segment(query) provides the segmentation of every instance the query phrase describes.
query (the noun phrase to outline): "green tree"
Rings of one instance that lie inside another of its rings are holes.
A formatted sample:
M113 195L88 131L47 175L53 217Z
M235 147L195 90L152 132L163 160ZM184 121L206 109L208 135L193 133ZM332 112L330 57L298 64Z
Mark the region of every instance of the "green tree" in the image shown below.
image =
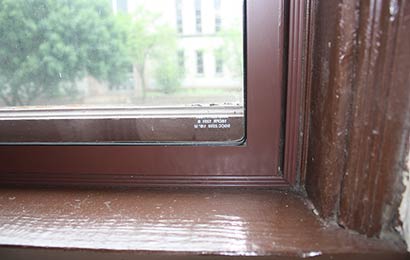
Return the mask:
M183 73L182 69L178 67L176 58L168 54L157 66L155 72L155 77L156 81L163 92L168 94L176 91L181 84Z
M148 10L142 6L138 6L134 14L129 15L125 14L119 14L118 19L122 25L122 27L127 33L127 49L141 82L141 90L142 98L145 99L148 86L146 77L148 64L152 65L151 68L155 68L154 74L154 78L165 91L174 90L179 83L182 74L178 72L178 65L175 58L177 47L177 35L174 29L160 19L161 15Z
M217 34L223 39L223 51L218 49L218 55L220 55L223 60L227 61L227 64L230 69L235 77L243 77L243 69L244 65L243 58L243 35L242 28L239 22L233 26L232 26L222 30Z
M34 100L42 96L59 95L68 95L74 92L75 82L87 75L91 75L97 79L112 84L119 84L131 65L126 55L125 40L126 34L116 22L110 8L110 0L0 0L0 97L5 104L11 106L31 104Z

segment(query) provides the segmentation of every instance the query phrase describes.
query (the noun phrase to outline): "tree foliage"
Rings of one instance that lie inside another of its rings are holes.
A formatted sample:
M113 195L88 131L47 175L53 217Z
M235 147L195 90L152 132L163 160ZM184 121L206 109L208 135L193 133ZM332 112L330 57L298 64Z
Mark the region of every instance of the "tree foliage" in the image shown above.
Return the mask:
M226 60L228 66L232 72L234 76L239 78L243 76L244 61L243 58L243 33L241 27L236 25L223 29L217 35L223 39L223 44L224 50L218 53L218 55L221 55L223 60Z
M110 10L110 0L0 0L0 97L8 106L28 105L41 96L54 95L67 95L75 92L73 88L74 82L88 75L111 84L119 84L131 65L127 58L125 42L126 33L116 21Z
M170 55L164 58L157 66L155 72L155 78L159 86L163 92L168 94L176 91L181 84L183 73L182 69L177 66L176 58Z
M137 7L135 12L129 15L125 14L120 14L118 18L127 35L126 44L128 54L132 61L141 81L142 95L145 98L148 83L146 77L148 73L147 69L148 65L154 70L153 77L162 89L166 92L172 91L179 86L182 75L178 69L178 65L176 61L177 39L176 30L161 20L161 15L146 9L141 5Z

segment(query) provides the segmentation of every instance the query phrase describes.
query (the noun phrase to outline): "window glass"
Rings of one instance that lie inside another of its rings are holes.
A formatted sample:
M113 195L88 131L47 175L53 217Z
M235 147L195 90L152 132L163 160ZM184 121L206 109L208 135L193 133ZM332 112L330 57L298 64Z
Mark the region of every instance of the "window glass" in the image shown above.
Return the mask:
M182 0L176 0L176 13L177 31L179 33L183 33L183 22L182 5Z
M223 50L221 49L217 49L219 50L215 51L214 58L215 56L215 72L218 76L219 75L223 74L223 66L224 62L223 55Z
M128 10L128 0L116 0L117 6L117 12L127 12Z
M195 0L195 15L196 29L196 33L201 33L202 31L202 1L200 0Z
M215 18L215 32L220 32L221 28L222 19L221 16L220 12L221 6L221 0L214 0Z
M122 107L132 108L150 107L218 107L235 108L235 114L243 117L244 91L243 48L243 0L217 0L213 1L189 0L63 0L0 0L0 118L6 113L31 110L71 108L76 109ZM196 120L208 129L212 125ZM198 117L207 119L207 114Z
M203 75L204 73L204 67L203 52L204 51L200 50L196 52L197 60L197 74L199 75Z

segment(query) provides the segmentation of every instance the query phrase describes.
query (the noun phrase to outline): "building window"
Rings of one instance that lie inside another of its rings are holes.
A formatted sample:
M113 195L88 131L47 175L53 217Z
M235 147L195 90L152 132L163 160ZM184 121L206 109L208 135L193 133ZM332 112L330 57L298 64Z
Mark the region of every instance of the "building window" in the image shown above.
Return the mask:
M183 26L182 9L182 0L176 0L176 18L177 28L177 32L181 34L183 33Z
M180 71L184 71L185 69L185 55L184 50L178 50L177 55L178 66L180 70Z
M122 12L126 13L128 10L128 1L126 0L116 0L117 8L117 12Z
M214 0L214 6L215 10L220 10L221 6L221 0Z
M215 32L220 32L221 28L222 20L221 21L221 16L218 14L216 14L215 17Z
M219 50L215 51L215 73L216 75L220 75L223 74L223 56L222 49L217 49Z
M197 33L201 33L202 31L202 17L201 4L201 0L195 0L195 17L196 31Z
M215 18L215 32L219 32L221 29L222 20L220 12L221 6L221 0L214 0Z
M203 51L198 51L196 52L197 74L202 75L204 74L204 64L203 55Z

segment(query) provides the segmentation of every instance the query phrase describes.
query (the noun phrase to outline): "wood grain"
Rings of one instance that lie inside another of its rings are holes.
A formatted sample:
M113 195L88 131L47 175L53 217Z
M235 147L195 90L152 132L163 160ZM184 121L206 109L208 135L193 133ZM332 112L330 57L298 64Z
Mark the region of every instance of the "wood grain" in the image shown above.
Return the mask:
M315 15L314 30L312 39L314 48L311 56L313 60L310 79L311 99L310 131L307 163L306 189L323 217L336 218L339 224L369 236L395 236L394 226L398 225L397 212L401 191L400 181L405 153L404 147L409 135L410 87L410 33L410 5L408 1L379 1L336 0L332 1L317 1L315 5Z
M308 147L306 188L311 198L324 217L329 217L335 214L340 191L340 185L344 172L344 167L346 156L346 149L350 110L350 102L352 95L352 88L355 51L355 36L357 24L356 1L342 0L340 1L321 1L317 3L315 12L315 37L313 41L314 50L312 54L314 58L313 62L311 83L310 133Z
M397 211L400 202L401 186L397 185L401 179L405 155L404 149L410 126L410 30L410 1L369 1L360 3L360 27L358 33L358 40L357 67L351 119L352 125L349 131L349 140L348 153L342 186L340 208L340 223L347 227L369 235L378 235L381 230L388 231L398 224Z

